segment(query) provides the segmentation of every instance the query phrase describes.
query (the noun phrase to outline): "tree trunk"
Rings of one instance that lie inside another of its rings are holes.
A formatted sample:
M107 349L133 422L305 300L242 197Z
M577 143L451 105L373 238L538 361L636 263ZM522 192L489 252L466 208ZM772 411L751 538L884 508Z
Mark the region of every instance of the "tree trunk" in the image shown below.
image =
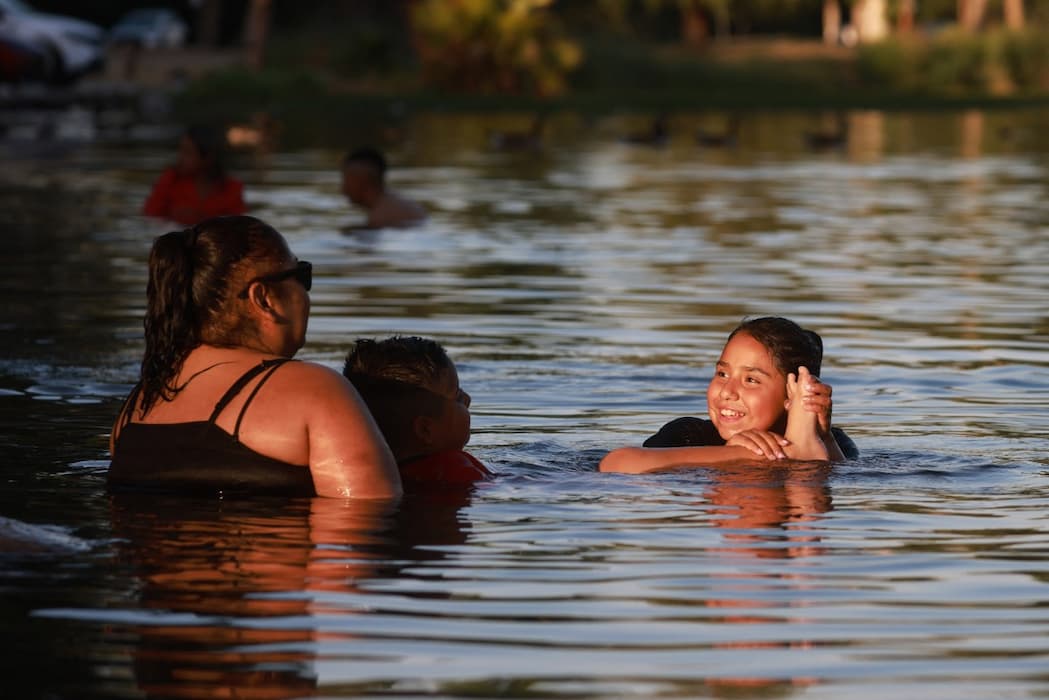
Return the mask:
M263 67L266 43L268 36L269 22L271 7L271 0L251 0L245 18L243 34L243 43L246 56L246 63L251 69L259 70Z
M836 45L839 39L841 28L841 8L839 0L824 0L823 4L822 21L823 29L822 34L824 44Z
M851 21L858 33L859 41L865 43L880 41L888 36L889 32L886 9L886 0L857 0L852 4Z
M682 4L682 39L688 46L699 47L705 44L710 34L710 27L698 0L692 0Z
M908 35L913 33L914 28L915 4L915 0L899 0L898 5L896 28L897 33L901 35Z
M1004 0L1003 11L1006 25L1010 30L1019 31L1024 28L1025 21L1023 0Z
M964 30L975 32L980 28L986 7L986 0L958 0L958 22Z
M219 46L222 4L221 0L202 0L198 3L197 18L197 41L200 46L212 48Z

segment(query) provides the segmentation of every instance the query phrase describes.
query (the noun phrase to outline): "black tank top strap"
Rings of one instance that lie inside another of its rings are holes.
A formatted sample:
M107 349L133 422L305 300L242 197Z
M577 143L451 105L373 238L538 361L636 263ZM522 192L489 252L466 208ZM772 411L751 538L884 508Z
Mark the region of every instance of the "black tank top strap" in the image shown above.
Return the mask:
M277 358L270 360L265 360L248 370L233 384L229 388L216 404L214 409L208 420L209 423L214 423L222 412L228 405L244 388L250 382L268 369L273 369L290 360L287 358ZM245 404L245 409L258 390L257 386ZM243 413L243 409L237 423L238 430Z
M279 367L291 360L288 358L275 358L277 359L262 361L261 366L265 372L256 384L242 406L236 422L232 436L235 441L239 441L239 430L245 414L249 406L263 385Z
M121 429L130 423L141 393L142 387L142 382L137 382L122 405L118 418L118 424Z

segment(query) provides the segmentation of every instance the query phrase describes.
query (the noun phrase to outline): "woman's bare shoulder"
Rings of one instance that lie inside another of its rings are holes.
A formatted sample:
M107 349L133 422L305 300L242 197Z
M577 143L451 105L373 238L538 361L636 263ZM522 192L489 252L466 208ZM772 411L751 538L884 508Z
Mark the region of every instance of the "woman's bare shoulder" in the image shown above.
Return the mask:
M319 389L342 390L352 389L352 385L342 374L332 368L317 362L296 360L284 364L274 376L275 380L279 375L281 384L294 390L298 387L298 392L312 392Z

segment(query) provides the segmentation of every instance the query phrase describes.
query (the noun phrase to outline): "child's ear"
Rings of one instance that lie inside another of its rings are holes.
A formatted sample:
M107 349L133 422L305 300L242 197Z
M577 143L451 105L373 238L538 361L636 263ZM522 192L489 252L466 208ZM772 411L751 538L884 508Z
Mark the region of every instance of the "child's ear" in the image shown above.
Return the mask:
M423 415L417 415L412 420L412 430L416 439L426 446L432 445L435 438L435 431L436 427L435 422L431 417Z

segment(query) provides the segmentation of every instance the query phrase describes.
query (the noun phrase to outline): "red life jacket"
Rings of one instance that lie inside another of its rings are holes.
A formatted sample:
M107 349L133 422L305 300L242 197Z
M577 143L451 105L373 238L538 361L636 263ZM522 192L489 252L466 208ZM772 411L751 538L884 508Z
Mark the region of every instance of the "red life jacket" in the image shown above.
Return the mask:
M398 466L404 486L441 484L464 485L490 479L493 475L482 463L470 454L460 450L448 450L408 460Z

